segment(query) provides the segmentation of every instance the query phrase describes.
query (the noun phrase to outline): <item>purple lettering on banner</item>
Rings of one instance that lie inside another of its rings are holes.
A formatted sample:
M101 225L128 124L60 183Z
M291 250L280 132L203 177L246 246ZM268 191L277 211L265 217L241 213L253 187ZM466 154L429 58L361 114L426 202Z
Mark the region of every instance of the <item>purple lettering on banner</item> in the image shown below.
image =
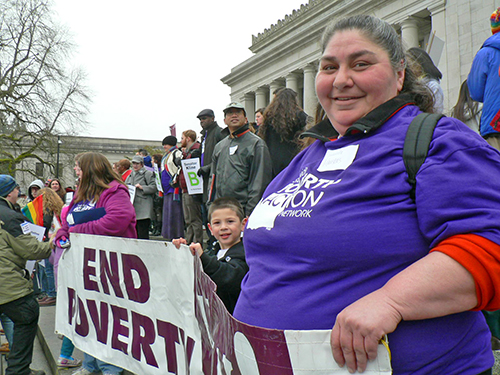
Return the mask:
M185 351L185 365L189 372L190 365L193 352L194 348L195 341L190 337L186 335L183 329L179 327L179 330L181 341Z
M174 344L179 343L178 327L168 322L157 320L157 325L158 335L165 339L165 351L167 358L167 368L169 373L177 374L177 368L176 345Z
M83 273L84 289L89 290L99 291L97 282L90 279L90 276L96 276L96 271L95 267L89 265L89 261L95 262L96 258L96 250L91 248L84 247L84 254Z
M152 366L159 367L151 347L155 340L155 331L154 322L148 317L132 311L131 313L132 323L132 347L131 351L133 358L139 361L141 360L141 351L143 352L147 363ZM141 326L144 330L144 336L141 336Z
M121 324L121 320L128 322L127 309L118 306L112 305L111 306L113 318L113 327L111 344L113 349L119 350L126 354L127 354L127 344L119 340L118 336L121 335L125 337L129 337L129 328Z
M127 293L129 299L136 302L141 303L147 302L150 296L151 288L149 274L146 266L138 256L131 254L122 254L123 271L123 275ZM135 288L132 275L132 270L134 270L138 273L141 284L138 288Z
M71 325L72 323L73 317L74 317L76 313L77 303L76 297L76 293L74 289L68 287L67 289L68 293L68 324Z
M111 282L115 295L116 296L122 298L124 297L123 293L120 287L120 283L118 261L117 252L109 252L109 262L106 256L106 251L100 250L99 254L100 266L100 279L102 287L104 293L110 295L109 286L107 280Z
M89 332L89 325L87 316L85 310L84 304L82 300L78 297L77 296L78 304L78 315L80 319L80 322L76 322L75 331L78 334L83 337L87 336Z
M87 300L87 304L91 318L95 328L96 332L97 340L103 344L107 344L108 331L109 321L109 311L108 304L104 302L100 301L100 309L101 313L99 319L99 312L97 308L96 301L92 300Z

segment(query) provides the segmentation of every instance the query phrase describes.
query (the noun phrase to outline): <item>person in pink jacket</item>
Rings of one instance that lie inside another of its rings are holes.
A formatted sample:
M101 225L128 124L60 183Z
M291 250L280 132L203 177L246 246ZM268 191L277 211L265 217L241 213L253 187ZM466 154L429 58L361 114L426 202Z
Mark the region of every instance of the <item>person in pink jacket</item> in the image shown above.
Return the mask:
M88 152L77 156L75 163L75 171L80 180L78 189L69 206L66 221L56 235L56 241L58 245L60 240L70 239L70 233L77 233L130 238L137 238L135 211L131 202L128 189L118 175L113 171L110 163L102 154L94 152ZM122 373L123 369L99 360L85 353L85 357L82 366L75 374L84 375L102 371L103 374L110 374L114 375Z

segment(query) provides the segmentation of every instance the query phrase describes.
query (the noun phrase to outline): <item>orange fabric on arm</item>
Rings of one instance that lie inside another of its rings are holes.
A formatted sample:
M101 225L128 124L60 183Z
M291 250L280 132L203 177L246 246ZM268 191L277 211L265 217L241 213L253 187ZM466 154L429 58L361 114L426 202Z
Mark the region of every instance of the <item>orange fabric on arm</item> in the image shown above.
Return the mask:
M478 304L472 311L487 310L492 311L500 309L500 245L497 244L481 236L473 234L459 234L451 237L439 243L431 252L438 251L447 255L459 263L470 272L475 281Z

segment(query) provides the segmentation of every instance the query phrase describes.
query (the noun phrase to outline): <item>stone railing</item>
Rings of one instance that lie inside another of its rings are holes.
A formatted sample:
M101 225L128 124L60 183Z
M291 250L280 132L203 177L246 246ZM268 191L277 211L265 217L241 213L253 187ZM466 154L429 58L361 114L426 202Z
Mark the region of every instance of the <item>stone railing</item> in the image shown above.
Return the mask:
M298 18L302 16L320 3L329 0L309 0L308 4L302 4L299 9L293 10L292 14L286 15L284 19L280 19L277 23L272 25L261 33L256 36L252 34L252 45L256 44L269 37L275 33L279 30L285 27Z

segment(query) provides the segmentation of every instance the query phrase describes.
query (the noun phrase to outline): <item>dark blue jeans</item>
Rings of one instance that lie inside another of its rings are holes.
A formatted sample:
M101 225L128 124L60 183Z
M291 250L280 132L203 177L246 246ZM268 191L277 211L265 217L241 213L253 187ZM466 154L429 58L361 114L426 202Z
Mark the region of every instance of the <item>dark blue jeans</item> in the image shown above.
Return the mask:
M0 313L5 313L14 323L14 337L13 344L10 349L10 353L8 359L8 366L4 375L29 375L31 371L30 366L32 359L34 341L36 334L39 315L39 305L32 293L26 296L0 306Z
M48 259L41 260L45 266L38 264L37 265L38 270L41 284L41 288L42 292L45 292L48 297L56 297L55 279L54 274L54 270L53 266Z

